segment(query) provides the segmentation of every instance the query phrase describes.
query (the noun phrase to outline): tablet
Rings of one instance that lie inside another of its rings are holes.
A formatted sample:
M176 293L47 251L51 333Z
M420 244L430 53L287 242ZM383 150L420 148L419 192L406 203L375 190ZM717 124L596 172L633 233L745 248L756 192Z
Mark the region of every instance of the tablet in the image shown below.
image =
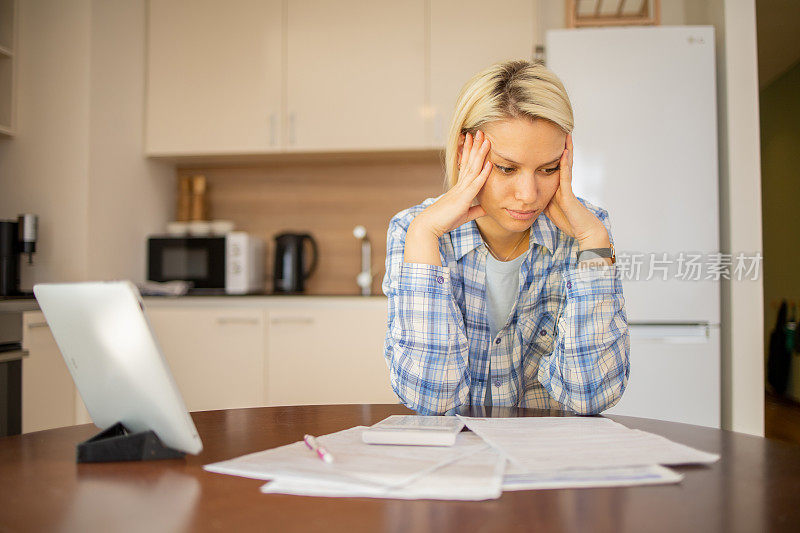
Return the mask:
M33 287L34 293L81 397L94 423L103 430L120 422L132 432L153 430L165 446L195 455L202 450L202 443L146 317L138 289L129 281L38 284Z

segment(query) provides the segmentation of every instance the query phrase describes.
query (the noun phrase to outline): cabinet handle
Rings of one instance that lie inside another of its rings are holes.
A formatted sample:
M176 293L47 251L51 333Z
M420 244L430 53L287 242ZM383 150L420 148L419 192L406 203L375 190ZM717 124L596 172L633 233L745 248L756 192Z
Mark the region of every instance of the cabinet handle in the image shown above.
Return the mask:
M40 328L44 327L48 327L48 326L47 322L35 322L27 325L28 329Z
M270 319L270 324L313 324L315 320L311 317L294 317L289 316L285 317L275 317Z
M217 324L221 325L238 324L251 325L255 325L259 324L259 320L257 318L237 317L221 317L216 319Z
M276 113L271 113L269 118L270 128L270 145L274 147L277 141L276 133L276 126L277 120Z
M289 144L294 145L296 140L295 137L295 113L291 112L289 115L288 125L289 133Z
M0 352L0 363L4 363L18 360L29 357L29 350L13 350L15 351Z

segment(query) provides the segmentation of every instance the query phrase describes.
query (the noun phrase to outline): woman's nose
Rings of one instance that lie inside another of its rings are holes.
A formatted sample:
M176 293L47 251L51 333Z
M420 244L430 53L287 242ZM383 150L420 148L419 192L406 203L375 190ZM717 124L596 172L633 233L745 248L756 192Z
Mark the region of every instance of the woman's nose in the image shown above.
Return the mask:
M535 202L538 196L538 189L535 177L524 175L519 177L515 192L515 198L519 201L529 206Z

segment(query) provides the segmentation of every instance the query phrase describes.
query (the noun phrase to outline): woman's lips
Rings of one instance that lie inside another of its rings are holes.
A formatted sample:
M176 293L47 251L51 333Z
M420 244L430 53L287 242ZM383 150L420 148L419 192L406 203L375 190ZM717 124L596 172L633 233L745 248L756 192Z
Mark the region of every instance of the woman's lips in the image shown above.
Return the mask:
M520 220L528 220L534 217L536 210L530 211L517 211L506 208L507 211L511 217Z

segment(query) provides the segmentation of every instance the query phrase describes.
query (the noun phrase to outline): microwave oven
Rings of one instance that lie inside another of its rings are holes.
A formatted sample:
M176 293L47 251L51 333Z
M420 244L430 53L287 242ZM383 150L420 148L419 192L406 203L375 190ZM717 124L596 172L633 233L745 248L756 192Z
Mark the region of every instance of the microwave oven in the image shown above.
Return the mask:
M244 232L231 232L224 235L196 237L188 236L152 236L148 238L148 280L159 282L180 280L194 283L191 292L201 292L235 294L243 294L263 292L265 287L264 271L265 251L264 241Z

